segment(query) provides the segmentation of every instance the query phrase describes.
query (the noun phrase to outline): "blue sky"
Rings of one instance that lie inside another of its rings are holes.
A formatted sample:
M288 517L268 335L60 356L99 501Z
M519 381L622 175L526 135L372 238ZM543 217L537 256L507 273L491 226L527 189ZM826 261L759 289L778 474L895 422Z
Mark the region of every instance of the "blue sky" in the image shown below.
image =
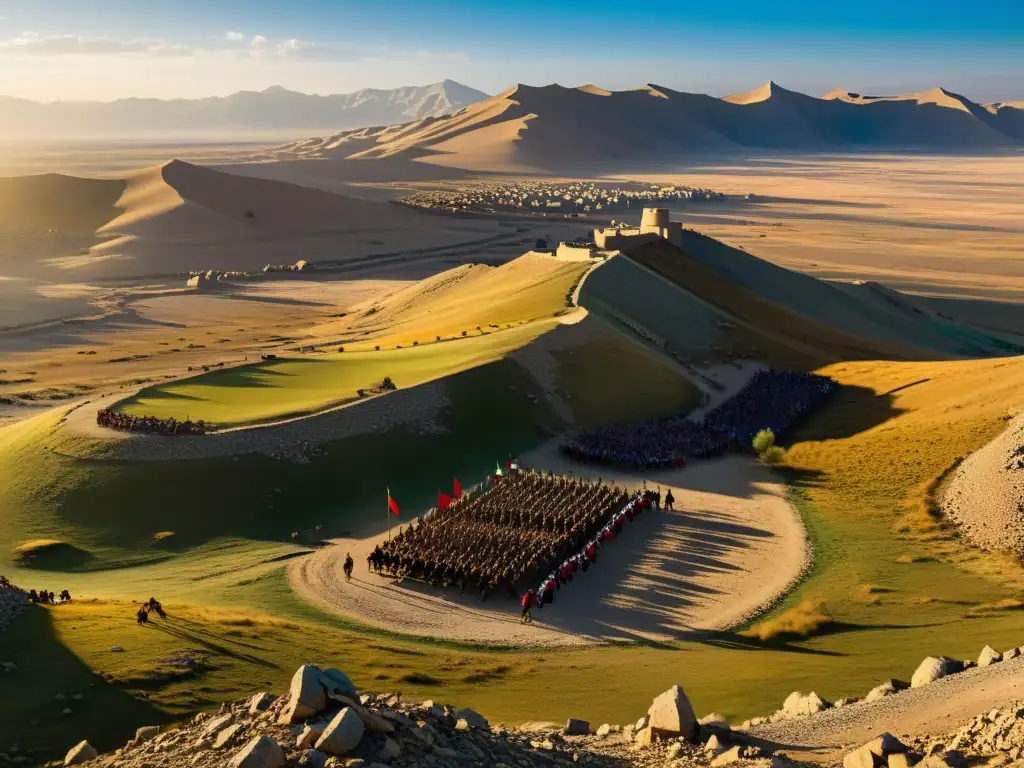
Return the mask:
M397 0L374 2L343 0L204 0L18 0L0 0L0 93L38 99L108 99L126 96L196 97L280 85L302 91L324 93L422 83L451 78L492 93L515 83L576 85L591 82L610 88L629 88L651 81L668 87L723 95L771 80L815 95L836 86L864 92L890 93L942 85L980 100L1024 98L1024 2L1020 0L894 0L757 2L753 0L589 0L526 0L506 3L477 0Z

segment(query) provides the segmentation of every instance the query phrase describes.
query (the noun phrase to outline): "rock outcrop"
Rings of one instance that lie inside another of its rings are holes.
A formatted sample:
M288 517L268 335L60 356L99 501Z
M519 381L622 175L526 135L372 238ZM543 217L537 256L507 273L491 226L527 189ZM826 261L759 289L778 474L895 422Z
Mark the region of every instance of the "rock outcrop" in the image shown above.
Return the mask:
M923 660L913 674L910 687L915 688L931 683L948 675L962 671L963 663L944 656L938 657L928 657Z

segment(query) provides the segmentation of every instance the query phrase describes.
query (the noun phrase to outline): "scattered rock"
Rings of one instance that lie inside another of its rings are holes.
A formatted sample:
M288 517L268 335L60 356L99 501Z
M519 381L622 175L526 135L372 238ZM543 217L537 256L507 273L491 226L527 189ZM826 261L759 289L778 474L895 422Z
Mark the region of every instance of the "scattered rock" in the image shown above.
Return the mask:
M230 743L246 726L242 723L235 723L222 730L217 736L213 743L212 748L216 750L222 749Z
M321 672L316 666L306 664L299 668L293 676L291 683L288 703L279 717L279 722L286 724L291 724L324 711L327 705L327 696L321 680Z
M140 745L156 737L160 732L160 726L155 725L153 726L147 726L138 728L132 743L136 745Z
M978 667L986 667L992 664L1002 661L1002 654L996 651L989 646L986 646L981 652L976 663Z
M263 735L255 737L243 747L241 751L236 754L230 763L231 768L281 768L285 765L286 759L284 751L278 743L270 736Z
M831 703L823 699L814 692L809 693L805 695L799 692L793 692L788 696L783 705L783 713L790 717L796 717L812 715L832 707Z
M248 710L249 714L254 716L259 713L267 710L275 700L274 696L266 692L255 693L249 700L248 705Z
M99 753L86 741L82 741L67 752L63 762L65 766L75 765L89 761L97 757Z
M963 663L942 655L941 657L928 657L923 660L913 674L910 687L915 688L923 686L949 675L962 671Z
M886 732L868 742L852 752L846 755L843 761L843 768L875 768L879 764L886 765L889 755L898 754L903 754L908 751L906 746L888 732Z
M876 700L910 688L910 684L904 681L896 679L890 679L883 682L871 690L865 697L864 702L871 702Z
M330 755L346 755L358 745L363 736L365 729L362 721L353 709L349 707L339 712L329 724L316 744L316 749Z
M743 759L742 747L737 745L726 750L720 754L711 761L712 768L714 768L735 763Z
M581 735L588 735L590 732L590 725L588 721L571 718L567 720L567 721L562 732L566 735L574 736Z
M684 691L677 684L654 699L648 711L648 718L647 727L658 735L668 735L681 736L692 742L696 740L699 732L699 727L691 705Z
M489 727L488 722L484 717L473 710L469 708L463 708L454 711L454 718L466 721L470 727L478 729L486 729Z

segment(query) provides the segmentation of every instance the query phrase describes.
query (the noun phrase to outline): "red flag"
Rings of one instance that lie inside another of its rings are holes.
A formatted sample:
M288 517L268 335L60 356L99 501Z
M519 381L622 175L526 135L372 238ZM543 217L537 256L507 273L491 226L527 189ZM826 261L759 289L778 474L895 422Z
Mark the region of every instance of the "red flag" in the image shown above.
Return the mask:
M462 488L459 481L456 477L454 480L453 493L453 498L457 499L461 498L462 494Z
M442 492L438 491L438 502L437 509L442 510L446 509L452 502L452 497L447 495Z
M391 514L395 515L395 516L399 515L399 506L397 502L390 496L390 492L388 488L387 492L388 502L388 508Z

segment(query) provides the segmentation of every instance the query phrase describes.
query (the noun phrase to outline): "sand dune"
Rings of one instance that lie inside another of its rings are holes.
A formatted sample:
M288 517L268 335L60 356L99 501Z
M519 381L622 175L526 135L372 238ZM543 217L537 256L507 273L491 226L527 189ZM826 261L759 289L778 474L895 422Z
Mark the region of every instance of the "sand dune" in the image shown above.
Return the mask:
M78 278L177 275L187 271L212 269L257 271L265 264L289 264L298 261L339 260L465 243L495 234L496 226L481 222L448 222L405 207L365 200L288 182L231 174L175 160L112 180L79 179L60 175L3 180L0 184L0 200L10 198L13 203L1 213L5 227L32 226L51 239L72 231L81 237L73 242L53 244L55 253L28 265L1 264L8 273L66 281L68 271Z
M55 174L45 174L25 177L0 178L0 232L35 230L41 231L92 232L110 221L117 214L113 207L127 186L124 181L80 178Z
M403 156L456 167L499 171L624 165L639 162L662 162L700 150L756 149L929 148L948 150L978 150L1020 146L1024 141L1024 111L1011 104L986 107L940 88L902 96L877 98L835 90L821 99L790 91L771 82L752 90L720 99L704 95L685 93L654 85L614 93L590 84L579 88L516 86L447 117L377 129L344 132L277 148L278 156L372 158Z

